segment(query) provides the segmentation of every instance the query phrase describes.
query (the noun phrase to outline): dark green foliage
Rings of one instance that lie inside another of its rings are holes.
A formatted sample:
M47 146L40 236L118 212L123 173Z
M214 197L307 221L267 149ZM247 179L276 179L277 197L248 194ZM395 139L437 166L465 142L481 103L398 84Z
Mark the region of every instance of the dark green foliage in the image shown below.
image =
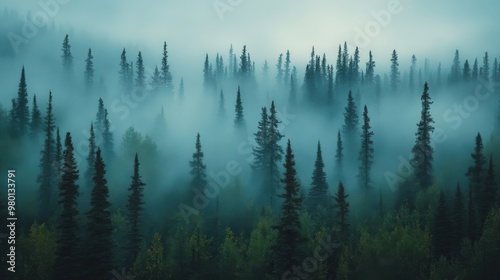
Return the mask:
M256 146L252 150L253 157L253 161L252 168L255 170L262 172L266 171L269 164L268 159L269 150L268 152L269 132L269 118L267 112L267 108L262 106L261 113L261 119L258 124L257 132L254 134L255 138Z
M288 49L285 56L284 69L284 75L283 79L285 84L287 84L289 81L288 77L290 76L291 72L290 64L291 64L290 52Z
M445 196L443 192L441 192L438 204L436 211L434 223L433 228L433 240L434 254L437 259L441 256L448 256L450 253L453 247L451 236L452 230L452 223Z
M36 95L34 95L33 98L33 105L32 109L30 127L29 126L30 132L32 137L38 137L39 135L43 130L43 120L40 111L39 111L36 99Z
M59 185L59 198L58 202L61 210L57 226L58 237L57 241L56 258L54 270L54 279L80 279L81 269L79 261L81 257L79 249L78 224L77 219L78 215L77 200L79 193L77 182L79 174L74 156L74 150L70 133L68 132L65 139L65 149L63 155L64 163L62 167L62 172L61 181Z
M479 195L479 202L478 207L479 221L480 229L482 230L485 221L487 216L493 207L494 207L497 190L495 177L495 173L492 154L490 156L489 163L487 171L485 176L484 183Z
M453 211L452 218L453 234L451 240L452 245L455 250L460 247L463 238L466 237L465 226L465 207L463 195L459 185L457 182L457 186L455 194Z
M136 76L135 85L139 90L143 90L145 86L145 70L144 68L142 55L140 51L139 52L137 57L136 66Z
M109 279L109 274L112 269L113 251L112 236L113 228L111 222L111 214L109 209L111 205L108 200L109 196L109 192L105 175L106 174L105 165L101 156L101 151L98 147L95 156L94 174L93 178L94 184L91 194L90 205L90 210L86 213L88 220L88 224L87 228L88 232L87 241L85 244L87 257L85 264L92 268L86 274L87 279L100 279L105 280Z
M368 113L367 107L365 104L363 114L363 122L361 138L361 147L359 155L359 159L361 163L359 169L358 177L360 184L364 189L369 189L371 181L370 174L371 168L373 164L373 155L374 151L373 146L373 142L372 138L374 134L371 130L370 123L370 119Z
M26 80L24 66L23 66L19 83L18 90L17 98L14 106L13 102L13 123L14 127L13 136L16 137L21 137L27 135L29 130L30 122L30 114L28 106L28 96Z
M161 66L161 84L166 88L167 92L173 92L173 79L172 75L170 71L170 67L168 63L168 56L167 45L165 41L163 47L163 52Z
M204 89L207 91L213 91L216 87L216 81L212 70L212 66L209 62L208 54L206 54L203 71L203 81Z
M89 151L87 156L86 158L87 168L85 172L85 178L86 182L85 183L86 191L90 191L93 185L94 184L93 179L95 172L96 149L95 135L93 125L93 123L91 123L90 130L89 142L88 147Z
M344 186L342 182L339 182L338 188L336 193L333 198L334 200L334 208L336 209L335 220L335 224L339 226L342 239L346 237L349 226L347 219L349 211L349 203L347 200L348 195L346 194Z
M86 89L88 90L92 89L94 80L94 73L93 58L91 48L88 49L87 57L85 61L86 65L85 63L84 81Z
M63 41L62 52L62 62L64 73L66 73L66 75L70 75L72 73L73 67L73 57L71 53L71 46L69 42L69 38L67 33Z
M321 146L319 140L318 143L316 157L312 177L312 184L307 197L308 201L309 208L311 213L319 206L326 208L329 206L327 204L328 200L327 192L328 190L328 184L326 180L326 174L324 170L324 163L322 157Z
M269 124L268 133L269 139L267 143L268 148L269 164L269 175L270 201L271 205L273 205L273 199L275 192L278 187L279 177L279 171L278 164L281 160L283 155L283 149L279 143L284 136L279 132L278 126L282 122L278 120L277 113L275 106L274 101L272 101L270 109L269 120Z
M54 116L52 112L52 93L49 91L49 98L46 116L45 115L44 130L44 147L41 152L40 167L41 171L38 177L39 189L39 195L40 205L39 216L41 221L48 219L53 212L55 207L55 197L57 185L55 180L56 178L56 173L53 167L53 163L55 159L55 144L54 133L55 123Z
M278 60L276 66L277 72L276 77L276 81L278 84L282 84L283 82L283 80L287 80L286 75L284 78L283 70L283 66L282 68L283 62L283 54L281 53L278 58Z
M238 86L237 96L236 100L235 109L235 117L234 124L237 129L243 129L245 126L245 122L243 112L243 108L241 98L240 87Z
M128 189L129 193L127 207L127 216L130 226L128 234L127 243L127 248L128 254L126 257L126 264L131 265L134 261L139 253L142 238L140 231L141 220L141 215L144 209L143 206L144 202L143 198L144 194L143 195L145 185L142 181L139 172L139 166L140 164L136 153L134 161L134 169L131 183Z
M396 52L396 50L393 50L391 58L390 77L390 86L393 92L394 92L398 89L398 85L400 82L400 74L399 69L398 56Z
M375 61L373 61L372 51L369 51L369 59L367 63L366 64L365 78L364 80L366 84L370 84L374 83L374 75Z
M428 92L429 88L427 83L424 84L424 90L421 97L422 105L421 117L420 121L417 125L418 128L416 134L415 146L412 149L413 156L411 160L411 163L414 169L415 176L420 187L426 189L431 185L433 180L432 173L433 149L431 145L431 135L434 130L432 124L434 121L430 112L430 105L433 103Z
M157 66L155 66L155 69L152 76L151 75L151 80L150 84L153 91L157 91L160 88L161 84L161 76L160 71L159 71Z
M343 144L341 136L340 129L337 134L337 142L336 147L335 160L336 172L335 172L340 179L342 177L343 169L343 156L344 158L343 149Z
M110 121L108 118L108 112L106 108L104 111L104 124L103 128L104 128L102 136L102 146L103 156L106 161L109 161L113 156L113 135L111 131L110 125L111 125Z
M55 177L55 181L57 186L60 182L61 176L61 170L63 162L63 157L62 144L61 140L59 127L57 127L56 131L55 152L54 159L50 166L52 167Z
M301 227L299 219L299 212L302 202L302 198L300 194L300 187L296 175L294 155L291 147L290 140L288 140L284 165L285 171L281 181L284 186L284 192L278 196L284 199L280 220L274 228L277 230L277 235L276 242L274 247L275 261L274 273L279 277L287 270L300 263L300 259L301 255L299 250L299 246L303 239L300 232Z
M206 184L207 186L206 171L206 166L203 162L204 153L203 153L201 144L200 139L200 134L198 133L196 137L195 152L192 157L192 159L189 163L191 168L190 175L192 176L191 185L192 188L196 188L201 191L204 191Z
M466 176L469 177L469 187L472 193L473 203L475 205L480 205L480 194L481 194L484 181L484 176L486 160L483 154L483 145L482 138L480 133L478 133L475 139L475 145L474 150L471 156L473 160L473 164L469 167L466 173Z

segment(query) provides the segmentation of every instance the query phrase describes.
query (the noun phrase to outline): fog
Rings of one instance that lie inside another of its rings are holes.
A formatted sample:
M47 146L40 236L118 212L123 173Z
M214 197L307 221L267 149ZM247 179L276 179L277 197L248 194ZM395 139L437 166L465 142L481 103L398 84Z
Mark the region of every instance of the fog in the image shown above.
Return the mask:
M112 213L125 208L133 167L133 154L138 153L145 190L144 240L149 243L154 232L159 231L170 239L178 228L198 226L204 228L220 203L222 225L248 238L268 202L262 200L261 188L263 175L252 168L261 108L275 104L279 121L278 130L284 136L278 143L284 150L291 140L300 188L306 199L311 187L318 140L321 144L329 195L334 195L341 180L349 194L352 227L358 231L372 221L378 206L380 192L385 209L395 208L398 203L400 185L415 179L404 171L411 159L422 108L421 95L427 81L432 102L430 109L435 129L431 136L434 158L432 162L432 185L452 197L457 183L465 187L470 183L465 174L471 164L476 134L482 134L486 159L492 154L499 174L500 88L500 67L493 69L494 61L500 59L498 28L498 3L494 1L409 0L373 1L322 0L300 1L191 0L107 1L7 0L0 3L0 72L1 170L15 168L20 176L18 200L26 205L38 205L40 162L44 134L18 139L9 135L11 102L17 95L21 70L25 68L30 114L34 94L42 117L46 115L49 91L53 94L53 111L62 139L67 132L71 133L80 175L79 185L84 187L91 122L95 122L100 97L109 113L110 129L113 136L113 157L105 158ZM218 186L216 195L207 195L208 207L195 207L190 162L193 158L197 132L200 136L208 182ZM380 82L339 82L336 75L339 45L352 61L355 49L359 49L359 66L356 77L366 74L370 50L375 62L374 74ZM358 178L361 129L365 104L368 109L374 150L368 190L363 189ZM333 98L328 100L326 72L312 91L308 89L306 67L310 63L312 47L316 56L326 57L326 66L332 67ZM155 67L161 68L163 43L166 42L173 89L155 88L151 85ZM278 58L282 53L284 62L287 49L290 53L290 68L296 67L296 104L291 101L290 76L276 80ZM481 78L462 80L462 72L466 59L472 68L475 59L482 68L486 51L489 56L489 82ZM349 90L351 91L359 120L355 130L355 138L347 138L343 126ZM242 50L245 46L254 67L249 77L238 76L229 68L231 47L240 73ZM134 62L133 87L124 87L120 78L120 55L125 49L127 63ZM132 145L130 150L123 146L124 134L130 127L153 143ZM37 207L20 207L24 235L32 223L39 220ZM86 89L84 78L88 48L92 49L94 73L92 88ZM74 63L70 72L63 67L61 47L67 34ZM400 76L396 91L390 84L392 50L397 51ZM235 107L238 87L240 88L245 124L239 128L235 123ZM146 87L135 85L138 52L144 60ZM335 158L339 130L344 140L344 161L341 172ZM215 87L204 81L204 64L206 55L214 73ZM459 51L460 81L450 80L455 50ZM180 207L183 203L200 210L201 215L185 216ZM215 74L219 54L223 61L223 74ZM272 207L274 222L279 216L281 201ZM284 173L284 152L278 163L280 179ZM220 185L221 174L228 174L228 187ZM87 212L88 206L80 201L79 210ZM411 78L412 54L417 58ZM269 67L267 75L263 69L265 61ZM224 96L223 109L220 100L221 90ZM82 190L82 196L88 196L89 189ZM280 184L278 194L284 190Z

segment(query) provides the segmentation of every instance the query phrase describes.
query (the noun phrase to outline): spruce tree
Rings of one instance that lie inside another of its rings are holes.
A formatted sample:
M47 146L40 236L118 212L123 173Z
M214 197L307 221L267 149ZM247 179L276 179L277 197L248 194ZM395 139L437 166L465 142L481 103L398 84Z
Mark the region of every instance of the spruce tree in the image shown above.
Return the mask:
M103 139L104 126L105 120L105 109L104 104L102 98L99 98L98 103L98 109L96 115L96 120L94 123L94 125L96 133L98 139L97 143L101 144Z
M367 63L366 64L365 79L365 83L370 84L374 83L374 74L375 62L373 59L372 53L373 52L369 51L369 59Z
M322 157L321 146L319 141L318 141L316 157L312 177L312 183L307 197L310 210L312 214L318 206L323 206L326 210L328 199L327 193L328 189L328 184L326 180L326 174L324 170L324 163Z
M480 203L478 204L479 224L481 229L483 228L486 218L491 210L494 206L497 193L496 186L495 173L492 154L490 156L489 163L487 171L484 179L484 183L480 195Z
M237 96L236 100L235 111L236 116L235 117L234 124L237 129L243 129L245 126L245 122L243 114L243 108L241 98L240 87L238 86Z
M137 58L136 65L136 75L135 86L140 90L144 90L145 86L145 71L142 56L141 52L139 51Z
M87 156L86 158L87 168L85 172L85 182L86 192L87 190L90 194L90 191L93 185L93 179L95 172L96 149L96 143L94 130L93 125L93 123L91 123L90 130L89 142L88 147L89 151Z
M113 156L113 135L111 131L111 125L110 121L108 117L108 112L106 108L104 111L104 128L102 136L103 143L102 141L103 152L103 156L105 160L110 161Z
M300 193L300 187L296 175L294 155L291 147L290 140L288 140L284 165L285 171L281 181L284 186L284 192L278 196L283 198L282 210L280 219L277 225L273 227L277 230L276 242L274 248L275 262L274 272L277 276L281 276L286 270L290 269L295 265L299 265L301 260L300 243L304 240L301 234L301 226L299 218L299 212L301 208L302 200Z
M269 155L268 161L269 165L268 167L269 181L268 185L270 189L270 203L273 207L273 200L279 181L279 173L278 164L281 160L283 156L283 149L279 143L284 136L280 133L278 126L282 122L278 120L277 113L275 106L274 101L272 101L270 109L269 120L269 126L268 131L269 135L269 139L267 143Z
M410 70L409 77L409 87L412 92L415 88L416 64L416 59L415 55L412 55Z
M473 81L477 81L479 76L478 63L477 58L476 58L473 65L471 78Z
M218 111L219 117L224 117L225 115L225 100L223 90L221 89L219 97L219 102Z
M109 279L109 274L113 267L113 242L112 238L113 230L111 219L109 196L109 192L105 175L106 174L105 165L101 156L101 151L98 147L95 156L94 174L93 178L94 184L91 194L90 205L90 210L86 213L88 220L87 226L88 234L88 239L86 243L86 252L87 258L86 264L91 268L86 276L89 279Z
M491 81L494 83L496 83L500 82L500 75L499 71L500 69L499 64L497 58L495 58L492 67L493 67L492 72L492 77Z
M349 226L347 219L349 211L349 202L346 201L348 196L345 192L344 184L340 181L338 186L337 191L334 197L334 207L336 210L335 218L336 222L340 229L340 233L342 238L346 237Z
M431 146L431 135L434 130L432 124L434 121L430 112L430 106L432 103L428 90L429 90L427 82L424 85L424 90L421 97L422 104L421 119L417 126L416 139L414 147L412 149L413 156L411 160L411 163L414 169L416 179L420 187L426 189L431 185L433 179L432 176L432 171L433 149Z
M455 53L449 76L449 82L453 84L459 82L461 74L460 73L460 64L459 51L457 50L456 49Z
M277 72L276 77L276 81L278 85L281 85L285 79L284 78L283 69L282 64L283 66L283 54L281 53L278 58L278 60L276 66Z
M143 206L144 202L143 197L144 188L145 184L142 182L141 177L139 173L139 162L137 152L134 159L134 169L131 183L128 189L129 193L127 207L127 216L129 223L130 229L129 227L127 242L127 248L128 254L126 257L126 265L132 265L136 258L139 252L141 244L140 222L141 214L144 210Z
M62 144L61 140L59 127L57 127L56 131L55 152L54 159L51 165L53 170L56 185L59 185L61 178L61 174L63 162L63 155Z
M39 135L43 130L43 122L41 114L38 108L36 97L34 94L33 99L33 105L32 109L30 127L29 125L30 132L32 137L38 137Z
M335 174L337 174L338 179L341 180L343 176L343 156L344 158L343 149L343 144L341 135L340 130L339 130L337 134L337 141L336 145L335 162L336 170Z
M131 89L131 85L129 75L130 70L131 67L127 61L125 47L122 51L121 55L120 60L119 80L121 85L127 92Z
M55 183L55 174L52 165L55 158L55 142L54 135L55 123L54 116L52 112L52 94L50 91L47 110L44 123L44 147L41 153L40 166L41 172L38 177L39 189L39 196L40 202L39 209L40 220L43 221L47 220L51 215L55 209L55 197L57 185Z
M15 127L15 136L18 137L25 136L29 130L30 120L30 114L28 106L28 96L24 65L21 72L20 81L18 87L18 91L14 113L16 126Z
M89 90L91 89L93 85L94 73L93 58L91 48L89 48L88 51L87 57L85 61L86 65L85 64L84 80L86 89Z
M473 164L468 168L466 175L469 179L469 188L471 189L473 201L473 204L479 206L480 204L480 195L482 191L482 187L484 182L484 176L486 160L483 154L483 147L482 138L480 133L478 133L475 139L475 147L473 152L471 156L473 160Z
M374 134L371 130L370 123L370 119L368 113L367 107L365 104L363 114L363 122L361 138L361 147L359 155L359 159L361 163L359 170L358 177L360 184L364 189L369 189L371 181L370 177L370 173L373 162L373 155L374 151L373 146L373 142L372 138Z
M71 75L71 74L73 70L73 57L71 53L71 46L69 42L69 38L67 33L63 41L62 52L62 62L64 73L67 75Z
M453 247L450 237L450 233L452 232L452 224L447 205L445 195L441 190L439 201L436 210L433 231L433 237L434 253L436 258L443 256L448 257Z
M288 77L290 77L291 71L290 65L291 63L290 52L288 49L285 56L284 69L284 74L283 79L285 84L288 84L289 80Z
M352 146L355 142L355 138L358 132L358 124L359 120L357 111L357 107L354 101L351 90L349 92L347 102L347 106L345 107L344 118L344 123L342 127L343 137L345 141L351 145L348 145L349 156L351 156L350 153Z
M68 132L65 138L65 149L63 155L64 163L62 167L62 174L61 181L59 185L59 203L61 211L58 221L57 228L58 235L57 240L56 257L54 271L54 279L80 279L81 272L79 242L78 215L77 200L79 193L79 187L77 183L79 174L74 156L74 150L70 133Z
M167 46L166 42L164 42L163 49L162 61L161 66L161 78L162 84L167 90L167 92L172 92L173 90L173 79L172 75L170 71L170 67L168 63L168 55Z
M482 75L482 79L483 77L484 81L489 82L490 80L489 75L490 77L490 70L489 63L488 52L485 52L485 54L483 58Z
M467 59L464 64L462 77L464 81L470 81L471 79L471 70Z
M400 74L399 69L398 56L396 52L396 50L393 50L391 58L390 77L390 86L393 92L394 92L398 89L398 85L400 81Z
M359 50L356 46L352 60L351 75L351 82L354 86L355 85L359 82L360 77L359 68L359 63L360 59L359 54Z
M204 153L203 154L200 138L199 132L196 137L195 152L192 157L192 159L189 163L191 168L190 175L192 176L191 185L192 188L196 188L203 192L207 184L206 173L206 165L203 163Z
M150 85L151 85L152 90L156 92L160 87L162 82L161 81L161 75L159 71L157 66L156 65L153 74L150 79L151 79Z
M455 248L460 248L461 240L466 236L465 227L465 208L464 201L461 189L458 183L457 184L455 195L453 214L452 218L453 224L452 247Z
M263 175L268 170L269 162L268 156L269 152L268 150L269 134L269 120L266 107L262 107L261 112L261 119L258 123L258 128L256 133L254 134L255 138L256 146L252 150L253 159L252 168L257 171L262 172Z
M469 185L467 212L467 236L471 241L475 241L478 237L477 212L477 208L474 201L473 196L473 192L471 186Z

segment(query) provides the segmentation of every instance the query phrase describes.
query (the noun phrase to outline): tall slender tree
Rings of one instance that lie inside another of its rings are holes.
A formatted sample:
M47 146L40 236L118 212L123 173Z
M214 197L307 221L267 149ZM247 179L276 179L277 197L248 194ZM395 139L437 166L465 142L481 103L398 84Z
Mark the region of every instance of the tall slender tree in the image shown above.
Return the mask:
M477 58L476 58L473 65L472 71L471 78L473 81L477 81L477 80L479 76L478 63Z
M237 129L243 129L245 126L245 122L243 112L243 107L241 99L240 87L238 86L237 96L236 100L235 109L235 117L234 124Z
M81 272L80 259L81 254L80 247L79 229L77 220L79 212L77 206L77 200L79 193L79 187L77 183L79 176L79 172L77 168L77 164L74 157L74 150L70 133L68 132L65 138L65 149L63 154L64 162L62 169L62 174L61 181L59 185L59 203L61 211L58 221L57 228L58 235L57 240L56 257L54 271L54 279L80 279Z
M482 138L480 133L478 133L475 139L475 145L473 153L471 155L473 163L468 169L466 175L469 179L469 188L471 189L473 201L473 204L477 206L480 205L480 194L481 194L484 181L484 176L486 160L483 153L483 145Z
M365 104L363 114L363 122L361 138L361 147L359 155L360 164L358 176L359 181L361 186L365 189L369 189L371 181L370 173L373 162L373 155L374 151L372 138L374 134L371 130L370 123L370 119L368 113L367 107Z
M62 62L64 73L67 75L71 75L71 74L73 70L73 57L71 51L71 46L69 42L69 37L67 33L63 41L62 49Z
M139 52L137 57L136 66L136 76L135 85L138 89L143 90L144 90L145 86L145 72L142 55L140 51Z
M38 177L39 189L40 208L39 213L41 222L49 218L55 209L56 201L56 197L55 197L57 185L55 183L55 176L52 164L55 158L55 141L54 137L55 121L52 111L52 93L49 91L49 96L47 110L44 123L44 146L41 152L40 166L41 172Z
M354 101L351 90L349 92L347 102L347 106L345 107L344 118L344 123L342 127L343 139L348 143L347 148L348 156L351 156L352 146L355 142L356 137L358 132L358 127L359 119L357 111L357 107Z
M340 227L341 238L345 238L349 227L349 224L347 219L349 211L349 203L347 200L348 195L346 194L344 186L342 182L340 181L338 186L337 191L334 197L334 206L336 210L336 216L335 214L336 224Z
M85 61L85 65L84 78L85 86L87 90L89 90L93 87L94 71L93 60L92 51L90 47L88 50L87 57Z
M284 136L280 132L278 127L281 122L278 118L276 109L274 101L272 101L270 109L269 120L269 126L268 131L269 135L269 139L267 143L269 155L269 167L268 165L269 171L269 181L268 185L270 189L270 203L273 207L273 199L279 184L279 171L278 164L281 160L283 156L283 149L279 143Z
M140 165L137 153L136 152L134 160L134 169L131 183L128 189L129 193L127 205L127 215L130 227L129 228L127 242L127 249L126 264L131 265L135 260L139 252L142 238L140 231L141 219L141 215L144 209L143 207L144 203L143 197L144 193L144 188L145 184L141 179L139 168Z
M328 198L327 194L328 188L328 184L326 178L326 174L324 170L324 164L322 156L321 147L320 142L318 141L316 157L312 177L312 183L307 197L308 201L309 208L312 213L318 206L327 207Z
M14 130L15 128L15 136L19 137L27 135L29 130L30 120L30 114L28 104L28 95L24 65L21 72L20 82L19 80L18 90L15 109L13 105L14 112L15 124Z
M335 169L338 179L341 180L343 176L343 160L344 156L343 151L344 150L343 145L340 129L337 134L336 152L335 155L335 163L336 169Z
M490 72L489 61L488 52L485 52L485 54L483 58L482 74L482 78L487 82L490 81Z
M37 104L36 95L34 95L33 98L33 105L31 115L31 121L29 127L30 132L33 138L34 137L38 137L39 135L43 130L43 120Z
M464 64L462 76L462 79L465 81L470 81L471 79L471 71L470 66L468 60L466 60Z
M88 220L87 226L88 234L88 238L86 244L87 265L91 268L86 275L87 279L109 279L109 273L113 267L113 242L112 238L113 230L111 219L109 196L109 192L105 176L106 172L104 162L101 156L101 151L98 147L95 156L94 174L93 178L94 184L91 194L90 205L90 210L86 213Z
M412 55L410 70L409 77L409 86L410 90L414 90L416 86L415 87L416 69L416 60L417 62L415 55Z
M257 171L264 173L266 171L269 164L268 154L269 154L268 148L269 136L269 120L266 106L261 108L261 119L258 124L257 132L254 134L255 138L256 146L252 149L253 159L252 168Z
M161 78L162 84L167 90L167 92L173 92L173 79L172 75L170 71L170 67L168 63L168 55L167 46L166 42L164 42L163 47L163 53L161 67Z
M202 147L200 139L200 134L198 133L196 137L195 152L192 157L192 159L189 163L191 168L190 174L192 177L191 183L191 187L199 189L200 191L204 191L207 184L206 173L206 166L203 162L204 154L202 150Z
M393 50L391 57L390 77L390 86L393 92L394 92L398 89L398 85L400 81L400 75L399 68L398 55L396 51L397 50Z
M276 66L277 73L276 76L276 80L277 84L282 84L284 80L283 67L283 55L284 54L280 53Z
M113 135L111 131L111 123L108 117L108 112L106 108L104 111L104 124L102 138L103 156L105 160L110 160L113 156L113 145L114 147L113 140Z
M89 149L88 154L86 158L87 168L85 172L85 182L86 192L90 194L90 191L93 186L93 179L95 172L96 148L95 131L94 133L93 123L91 123L89 140L88 149Z
M460 67L460 62L459 51L457 50L456 49L455 53L449 76L449 83L456 83L460 81L461 74Z
M120 63L119 78L121 86L128 92L131 88L131 81L129 72L131 71L131 66L127 61L125 47L122 51L120 59Z
M434 253L437 259L441 256L448 257L452 249L452 239L450 238L450 234L452 231L452 224L445 196L443 192L441 191L438 204L436 211L433 230L433 237Z
M420 121L417 125L416 139L414 147L412 149L413 158L411 159L411 163L414 169L416 179L420 187L426 189L431 185L433 179L432 176L432 171L433 149L431 145L431 135L434 130L434 126L432 124L434 121L430 112L430 105L433 103L428 92L429 88L427 82L424 85L424 90L421 97L422 106L421 117Z
M374 83L374 74L375 62L373 59L372 53L373 52L369 51L369 59L367 63L366 64L365 79L365 83L370 84Z
M290 140L288 140L284 165L285 172L281 181L284 186L284 192L278 196L284 199L281 217L277 225L273 227L277 230L276 242L274 247L275 259L275 264L274 271L276 275L281 276L286 270L290 269L295 265L300 264L301 259L300 244L304 239L301 235L301 226L299 218L299 213L303 199L300 194L300 187L296 175L294 155L291 147Z
M285 56L284 67L284 74L283 79L285 84L288 84L290 75L291 73L291 63L290 52L288 49Z

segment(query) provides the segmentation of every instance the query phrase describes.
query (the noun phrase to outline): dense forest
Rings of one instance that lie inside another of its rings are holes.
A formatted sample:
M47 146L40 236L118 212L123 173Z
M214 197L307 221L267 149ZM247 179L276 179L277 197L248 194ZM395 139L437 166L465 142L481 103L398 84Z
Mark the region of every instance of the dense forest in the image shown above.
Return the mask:
M6 187L0 194L0 279L339 279L500 279L500 57L484 52L463 58L458 48L442 61L427 59L423 53L401 58L396 49L386 49L390 61L379 62L376 54L342 42L323 53L312 46L309 54L286 51L262 61L253 59L250 46L231 45L217 53L203 53L196 68L189 68L187 77L179 76L170 59L193 54L169 52L169 42L158 38L156 50L141 50L141 44L124 47L107 46L48 25L28 48L20 47L18 55L9 54L10 44L0 48L2 85L0 104L0 170L4 181L15 182L15 206ZM3 224L11 216L16 216L15 244L7 242L14 232ZM4 11L0 21L17 22L15 13ZM15 263L9 262L14 245Z

